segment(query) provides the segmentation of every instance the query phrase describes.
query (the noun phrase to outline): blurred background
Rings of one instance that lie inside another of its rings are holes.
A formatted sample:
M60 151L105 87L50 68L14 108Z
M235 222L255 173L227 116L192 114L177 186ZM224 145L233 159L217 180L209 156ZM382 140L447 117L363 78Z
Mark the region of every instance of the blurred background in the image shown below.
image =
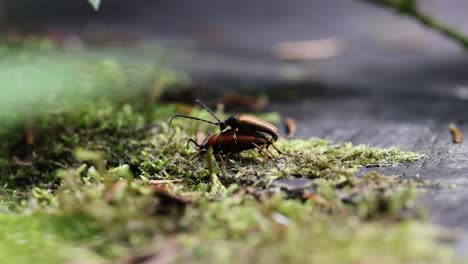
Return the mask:
M190 103L198 97L212 106L221 101L229 108L242 106L246 111L278 110L303 122L297 134L302 137L317 136L377 145L407 147L410 142L402 140L400 134L418 133L430 122L447 122L465 119L464 101L468 99L468 83L466 49L468 41L452 39L439 32L451 30L463 38L463 32L468 32L467 2L462 0L426 0L417 2L417 15L391 5L405 4L406 0L337 0L323 1L303 0L288 2L278 0L238 1L201 0L197 1L154 1L144 0L133 3L122 0L102 1L98 12L86 0L62 1L2 0L0 5L1 41L0 81L3 91L0 101L0 117L13 120L22 119L29 108L39 112L74 104L77 99L104 95L125 98L149 94L150 101L164 100ZM403 132L388 133L380 137L367 137L363 127L374 127L378 131L395 123L412 124L402 126ZM418 20L420 14L431 16L424 26Z
M296 88L301 92L326 91L353 93L378 93L419 94L468 97L468 91L465 87L467 77L464 71L466 65L465 52L460 45L421 25L413 19L363 1L334 0L326 1L302 0L290 2L277 0L239 1L218 1L214 0L188 1L155 1L143 0L133 3L122 0L102 1L100 10L96 13L86 0L67 1L53 0L48 1L4 0L1 5L2 32L11 37L20 34L36 34L51 39L72 49L83 44L104 47L126 46L131 56L147 58L156 51L143 50L149 46L162 48L164 55L164 60L176 68L187 72L197 84L235 89L241 86L258 85L258 89L279 88ZM461 0L426 0L417 2L421 11L462 32L468 32L468 20L464 11L468 9L468 2Z

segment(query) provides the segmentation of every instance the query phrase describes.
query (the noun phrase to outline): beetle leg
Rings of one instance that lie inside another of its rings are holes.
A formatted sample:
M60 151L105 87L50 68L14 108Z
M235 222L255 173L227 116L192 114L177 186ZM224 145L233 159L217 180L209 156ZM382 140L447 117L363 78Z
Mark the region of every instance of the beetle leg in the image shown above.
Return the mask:
M238 144L237 133L239 131L237 128L233 130L235 131L233 134L234 141L236 145L237 149L237 152L240 152L240 148Z
M271 156L274 156L272 152L270 151L268 147L270 146L268 145L265 147L263 148L266 149Z
M224 173L226 169L226 162L223 158L221 154L222 153L218 153L218 157L219 157L222 163L222 169Z
M265 157L270 160L271 158L271 156L266 152L265 151L265 150L256 144L254 143L252 143L254 147L258 149L261 154Z
M279 153L277 154L289 156L294 156L294 155L286 153L285 153L280 150L272 143L271 143L267 146L267 150L270 145Z
M221 154L222 153L218 153L218 157L219 157L224 167L226 164L226 163Z
M191 162L195 159L201 155L202 151L198 151L197 153L192 156L189 160L189 162Z
M269 143L271 144L268 144L265 148L271 156L274 156L270 149L268 147L271 145L273 145L273 149L274 147L277 152L278 150L278 154L282 155L290 156L292 156L281 151L274 145L272 144L274 143Z

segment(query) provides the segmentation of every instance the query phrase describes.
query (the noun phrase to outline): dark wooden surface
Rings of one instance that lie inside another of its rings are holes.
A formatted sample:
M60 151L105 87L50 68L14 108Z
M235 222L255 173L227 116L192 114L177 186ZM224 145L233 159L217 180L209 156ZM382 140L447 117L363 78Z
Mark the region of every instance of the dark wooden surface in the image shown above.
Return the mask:
M417 98L383 97L360 97L320 97L308 99L295 104L273 104L273 109L296 119L298 124L298 136L305 138L312 136L328 138L335 141L350 141L356 144L366 144L378 147L389 147L396 146L403 149L426 154L429 158L414 163L388 168L371 168L387 174L396 174L411 178L426 179L451 185L455 188L440 188L428 189L420 201L429 208L430 217L434 222L442 225L468 231L468 208L465 204L468 200L468 141L461 144L454 144L448 127L451 122L457 123L462 132L468 133L468 111L465 111L467 102L456 100L430 100Z
M390 175L402 175L408 178L426 179L454 186L442 188L431 188L424 191L419 202L428 209L429 219L436 224L459 231L463 238L456 246L461 254L466 254L468 247L468 239L466 235L468 228L468 143L454 144L448 126L452 122L456 123L462 132L468 135L468 114L466 101L455 99L448 99L438 100L414 97L390 96L386 97L360 97L320 97L308 99L295 104L275 104L272 108L282 113L297 119L299 136L306 138L312 136L323 137L338 141L350 141L356 144L367 144L378 147L388 147L397 146L403 149L423 153L430 156L424 160L395 167L371 169ZM293 180L282 184L288 184L293 187L304 184Z

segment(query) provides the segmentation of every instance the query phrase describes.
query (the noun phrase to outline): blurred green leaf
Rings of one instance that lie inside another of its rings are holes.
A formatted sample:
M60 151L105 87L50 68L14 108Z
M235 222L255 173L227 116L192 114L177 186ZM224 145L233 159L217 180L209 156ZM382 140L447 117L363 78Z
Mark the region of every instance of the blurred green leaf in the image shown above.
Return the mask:
M0 133L22 123L25 118L33 118L39 115L71 110L87 101L105 97L110 99L121 100L147 93L150 86L156 74L150 60L145 62L123 58L119 52L98 53L87 51L68 53L52 50L32 50L11 48L0 44L0 55L2 59L0 63Z

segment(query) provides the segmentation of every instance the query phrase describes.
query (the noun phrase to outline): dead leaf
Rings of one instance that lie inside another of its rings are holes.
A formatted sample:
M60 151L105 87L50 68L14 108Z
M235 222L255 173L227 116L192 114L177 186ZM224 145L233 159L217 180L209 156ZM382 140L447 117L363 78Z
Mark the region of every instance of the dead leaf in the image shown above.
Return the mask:
M126 187L127 187L127 181L125 180L119 180L118 182L114 184L106 194L105 196L105 200L109 203L111 203L119 199L122 197Z
M167 264L175 262L176 257L180 257L180 247L176 242L172 241L168 241L159 249L154 252L147 250L147 252L142 252L138 254L126 258L119 263L123 264Z
M449 229L441 229L436 236L436 238L439 242L444 243L451 244L455 243L463 238L463 237L459 232L458 234L455 230Z
M295 137L297 130L297 128L296 121L292 118L289 117L285 119L285 126L287 134L288 137L291 138Z
M35 144L35 139L34 126L34 122L31 116L32 115L28 115L26 121L25 120L26 138L26 143L31 146Z
M272 51L274 56L280 60L301 61L314 60L325 59L335 57L341 54L343 49L342 44L337 37L328 38L315 40L297 41L293 41L281 42L275 45Z
M171 214L176 214L178 215L184 212L186 207L189 202L189 200L184 197L172 193L165 187L156 185L152 188L155 192L155 196L159 199L159 202L155 212L157 214L162 214L166 215Z
M226 109L236 108L240 108L238 107L245 108L255 111L260 111L264 110L267 106L268 105L268 101L264 98L251 96L247 95L244 95L232 92L226 92L223 97L219 100L218 101L224 105Z
M183 180L179 179L175 179L173 180L149 180L149 183L155 185L164 185L164 184L180 182Z
M455 124L451 123L449 126L450 131L452 134L454 144L455 143L462 143L463 139L463 135L461 131L457 128Z
M315 193L309 192L304 192L303 197L305 199L313 202L320 205L327 206L329 205L329 203L326 199Z

